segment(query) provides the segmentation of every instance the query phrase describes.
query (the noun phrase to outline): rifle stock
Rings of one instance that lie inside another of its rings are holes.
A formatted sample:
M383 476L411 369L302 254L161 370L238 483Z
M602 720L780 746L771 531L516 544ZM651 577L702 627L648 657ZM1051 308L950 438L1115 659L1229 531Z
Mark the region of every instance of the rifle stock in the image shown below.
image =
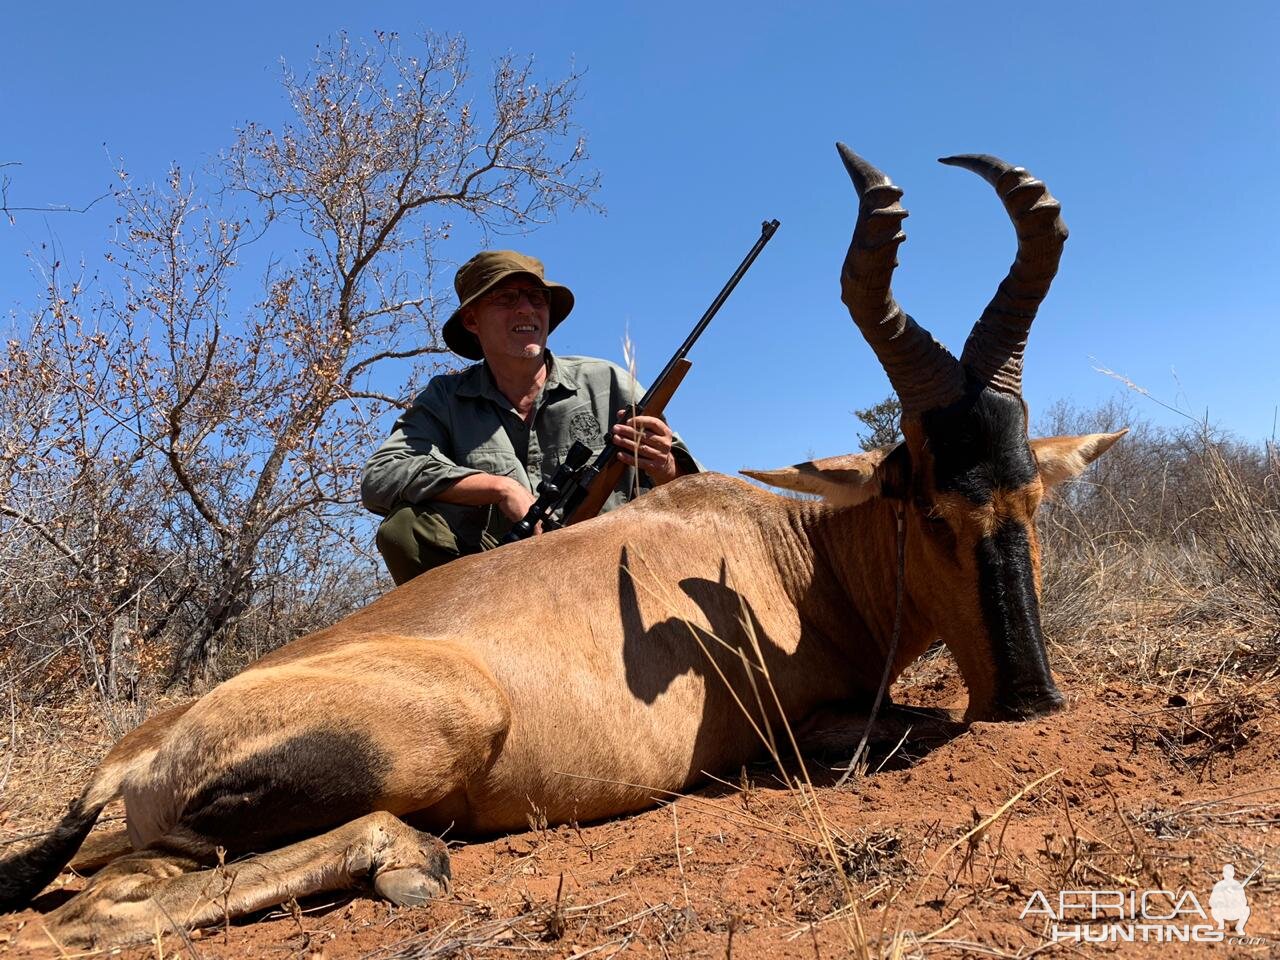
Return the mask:
M565 525L571 525L596 516L619 482L626 466L617 456L619 450L609 437L606 449L609 459L588 487L582 500L566 519ZM642 409L636 408L635 415L662 416L666 406L692 365L690 361L680 357L667 376L653 386L650 392L650 401Z

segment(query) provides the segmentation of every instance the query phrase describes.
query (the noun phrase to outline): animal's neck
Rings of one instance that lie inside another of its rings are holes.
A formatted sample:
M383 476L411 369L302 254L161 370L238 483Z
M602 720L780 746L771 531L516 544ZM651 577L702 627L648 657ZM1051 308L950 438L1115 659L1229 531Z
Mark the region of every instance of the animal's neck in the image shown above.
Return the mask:
M860 685L874 692L878 687L891 644L895 610L895 588L898 565L896 514L892 502L878 498L853 508L834 508L821 503L802 504L800 516L813 561L811 583L795 599L806 626L826 637L847 655L850 669L856 673ZM893 676L916 657L933 638L905 594L900 639Z

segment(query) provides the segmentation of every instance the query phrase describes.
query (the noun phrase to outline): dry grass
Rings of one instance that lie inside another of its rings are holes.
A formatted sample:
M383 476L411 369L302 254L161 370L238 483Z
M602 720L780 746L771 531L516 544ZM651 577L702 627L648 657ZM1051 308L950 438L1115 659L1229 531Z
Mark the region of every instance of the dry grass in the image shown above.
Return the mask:
M1280 468L1273 445L1257 448L1239 444L1197 423L1180 430L1159 429L1141 421L1082 478L1058 491L1040 513L1040 532L1044 553L1043 625L1055 660L1075 675L1101 681L1122 677L1174 688L1194 676L1209 684L1268 674L1280 664ZM1120 404L1084 413L1055 407L1040 432L1077 433L1114 429L1134 420L1130 409Z

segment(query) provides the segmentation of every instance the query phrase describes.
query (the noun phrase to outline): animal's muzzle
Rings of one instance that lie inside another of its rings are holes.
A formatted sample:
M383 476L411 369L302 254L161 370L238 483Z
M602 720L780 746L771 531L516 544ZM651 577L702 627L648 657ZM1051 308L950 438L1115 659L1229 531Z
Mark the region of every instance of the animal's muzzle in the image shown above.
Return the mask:
M995 675L995 692L992 713L996 719L1020 720L1040 716L1062 708L1064 701L1052 678L1041 629L1038 595L1027 525L1009 520L1000 524L994 534L981 540L977 549L981 605L990 640L990 655Z
M1064 707L1065 701L1059 690L1052 685L999 699L995 706L992 719L999 721L1013 721L1030 719L1047 715L1056 712Z

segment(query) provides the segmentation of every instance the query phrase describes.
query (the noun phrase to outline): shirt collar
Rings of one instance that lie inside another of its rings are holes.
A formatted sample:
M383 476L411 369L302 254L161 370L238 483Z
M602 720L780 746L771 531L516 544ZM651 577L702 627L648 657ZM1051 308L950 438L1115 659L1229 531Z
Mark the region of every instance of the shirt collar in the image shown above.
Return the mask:
M553 389L566 389L571 392L576 392L579 387L575 366L559 360L548 350L546 354L548 358L548 375L543 388L544 394L550 394Z
M456 391L457 396L479 397L497 393L496 386L486 364L482 361L466 368L459 373L459 382Z
M460 382L456 392L457 396L486 397L501 405L509 407L510 403L497 386L486 362L482 361L463 370L460 374ZM546 350L548 373L542 389L542 396L550 398L555 392L566 391L575 394L579 387L575 366L557 360L551 350Z

